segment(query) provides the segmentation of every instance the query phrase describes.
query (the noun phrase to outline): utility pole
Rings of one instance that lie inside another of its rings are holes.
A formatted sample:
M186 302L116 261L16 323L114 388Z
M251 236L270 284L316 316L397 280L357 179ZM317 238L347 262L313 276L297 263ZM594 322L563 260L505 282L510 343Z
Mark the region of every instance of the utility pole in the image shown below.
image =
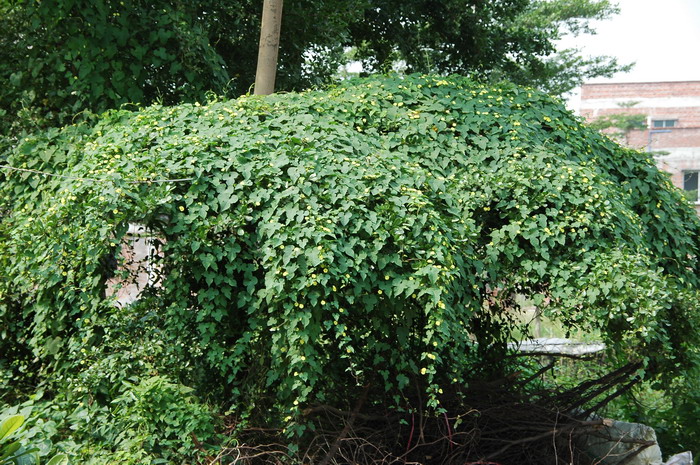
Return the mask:
M258 58L254 91L254 95L268 95L274 93L281 24L283 0L264 0Z

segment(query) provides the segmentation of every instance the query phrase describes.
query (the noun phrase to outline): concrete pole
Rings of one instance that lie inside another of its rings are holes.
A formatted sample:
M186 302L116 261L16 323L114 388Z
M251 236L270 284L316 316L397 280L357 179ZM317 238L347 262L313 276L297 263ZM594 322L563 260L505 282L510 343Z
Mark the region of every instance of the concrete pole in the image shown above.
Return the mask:
M281 24L283 0L264 0L258 58L254 91L254 95L268 95L274 93Z

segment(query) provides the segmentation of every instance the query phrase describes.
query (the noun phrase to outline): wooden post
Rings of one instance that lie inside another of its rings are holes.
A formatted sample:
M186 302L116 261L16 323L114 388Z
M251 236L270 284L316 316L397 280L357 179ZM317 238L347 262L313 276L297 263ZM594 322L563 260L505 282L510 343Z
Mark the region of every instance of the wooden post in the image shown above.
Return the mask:
M281 24L283 0L264 0L258 58L254 91L254 95L268 95L274 92Z

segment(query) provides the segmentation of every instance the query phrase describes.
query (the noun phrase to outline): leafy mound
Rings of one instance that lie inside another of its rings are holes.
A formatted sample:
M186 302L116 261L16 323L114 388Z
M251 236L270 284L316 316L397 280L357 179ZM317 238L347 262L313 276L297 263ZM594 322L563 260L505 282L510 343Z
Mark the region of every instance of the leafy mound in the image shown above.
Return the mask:
M106 113L95 125L83 124L30 137L8 155L1 189L0 310L2 361L20 374L33 364L65 390L105 402L122 394L121 379L162 373L230 406L240 420L255 412L256 423L287 424L289 433L303 430L302 409L315 403L344 406L367 386L402 405L403 391L415 383L425 388L428 406L439 407L442 387L478 374L494 376L504 371L507 343L526 329L516 313L515 296L525 295L568 328L599 330L621 363L640 363L650 375L690 367L697 338L699 219L647 154L622 148L584 126L551 97L506 83L491 88L463 78L412 76L353 81L330 91L243 98L231 101ZM134 305L119 307L106 296L115 261L126 261L117 251L130 223L146 225L159 242L150 267L152 282ZM7 166L53 174L10 170Z

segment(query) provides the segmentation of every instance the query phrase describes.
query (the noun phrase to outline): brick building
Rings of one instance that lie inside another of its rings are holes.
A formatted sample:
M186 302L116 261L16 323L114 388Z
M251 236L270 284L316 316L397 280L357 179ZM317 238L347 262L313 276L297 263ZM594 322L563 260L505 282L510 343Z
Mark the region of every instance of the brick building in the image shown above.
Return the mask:
M700 81L680 81L676 82L659 82L604 84L586 84L582 86L580 112L588 121L612 115L628 114L644 115L647 128L627 130L620 141L631 147L655 152L658 166L671 174L671 181L678 187L688 191L688 196L696 201L696 208L700 212L700 199L697 194L699 185L700 169Z

